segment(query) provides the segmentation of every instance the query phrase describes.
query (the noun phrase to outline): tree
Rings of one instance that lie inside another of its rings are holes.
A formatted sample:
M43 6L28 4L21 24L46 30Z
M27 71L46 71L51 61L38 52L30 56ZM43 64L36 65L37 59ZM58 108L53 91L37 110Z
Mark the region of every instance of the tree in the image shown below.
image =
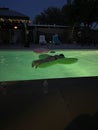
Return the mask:
M35 23L37 24L41 23L39 24L62 24L62 22L61 17L62 19L61 14L61 10L58 8L54 7L50 7L48 8L42 12L41 13L41 14L36 16L35 19Z
M71 4L67 4L63 6L61 10L63 22L63 25L73 25L74 24L73 13L73 5Z
M94 24L92 23L98 23L98 0L67 0L67 4L64 5L61 9L54 7L49 7L49 8L45 10L40 14L35 17L35 23L37 24L41 23L39 24L50 24L67 25L72 25L70 26L78 25L78 26L82 24L85 28L91 28Z
M98 8L98 4L97 0L74 0L73 3L73 10L74 8L73 14L73 18L75 22L81 24L81 23L85 26L83 27L87 27L87 28L92 26L95 21L96 23L96 21L98 17L98 10L97 6Z

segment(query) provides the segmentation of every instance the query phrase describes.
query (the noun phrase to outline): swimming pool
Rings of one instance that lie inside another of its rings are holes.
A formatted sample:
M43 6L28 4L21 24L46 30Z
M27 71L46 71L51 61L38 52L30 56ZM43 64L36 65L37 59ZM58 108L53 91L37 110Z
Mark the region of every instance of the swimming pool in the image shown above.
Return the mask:
M98 63L97 59L98 55L98 50L56 50L52 53L51 51L41 53L37 53L33 51L25 51L11 50L13 51L7 50L2 50L4 51L0 51L0 81L11 81L30 80L47 79L64 78L68 78L83 77L87 77L98 76ZM32 62L36 60L44 58L47 56L53 55L57 55L60 54L64 54L65 58L64 60L54 61L46 63L44 63L37 68L32 67Z

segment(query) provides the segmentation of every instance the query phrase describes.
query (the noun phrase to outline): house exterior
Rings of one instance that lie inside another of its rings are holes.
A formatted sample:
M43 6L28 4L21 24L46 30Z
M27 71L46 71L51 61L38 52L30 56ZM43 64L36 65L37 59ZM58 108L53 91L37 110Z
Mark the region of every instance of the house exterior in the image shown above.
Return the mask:
M25 43L27 39L27 27L30 21L30 18L27 16L21 13L11 10L8 8L0 8L0 44L12 44L21 43Z

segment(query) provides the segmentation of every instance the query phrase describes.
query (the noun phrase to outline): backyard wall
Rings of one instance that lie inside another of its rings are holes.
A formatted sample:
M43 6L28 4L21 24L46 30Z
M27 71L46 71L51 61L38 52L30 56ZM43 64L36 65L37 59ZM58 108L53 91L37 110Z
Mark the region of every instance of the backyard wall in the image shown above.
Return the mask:
M33 29L33 33L34 43L38 43L39 41L39 36L41 35L45 35L46 39L47 42L52 41L52 37L54 34L58 34L61 42L64 43L69 41L71 30L72 32L72 28L70 27L62 28L58 28L54 27L56 28L52 28L46 27L47 28L41 27L36 27Z

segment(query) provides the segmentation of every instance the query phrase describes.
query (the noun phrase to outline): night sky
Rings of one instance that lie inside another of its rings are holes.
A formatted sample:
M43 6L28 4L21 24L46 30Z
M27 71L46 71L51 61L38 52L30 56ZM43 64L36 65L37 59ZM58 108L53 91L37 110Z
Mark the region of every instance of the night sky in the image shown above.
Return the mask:
M42 12L43 12L43 10L48 8L49 7L56 6L54 7L59 7L59 8L63 6L65 3L66 5L66 0L0 0L0 7L7 7L11 9L22 13L29 16L31 19L34 19L34 17Z

